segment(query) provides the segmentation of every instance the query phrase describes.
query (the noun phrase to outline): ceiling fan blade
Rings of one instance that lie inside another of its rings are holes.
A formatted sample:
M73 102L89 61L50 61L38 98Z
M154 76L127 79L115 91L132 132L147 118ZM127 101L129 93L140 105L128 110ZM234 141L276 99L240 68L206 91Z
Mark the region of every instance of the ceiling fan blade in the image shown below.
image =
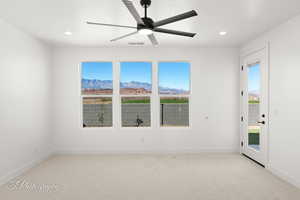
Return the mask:
M180 31L172 30L169 29L155 28L154 31L157 32L170 34L184 36L190 37L194 37L196 34L197 33L192 33Z
M151 34L149 35L148 36L148 37L150 40L153 46L154 45L155 46L159 44L155 36L153 35L155 34Z
M129 26L118 25L112 24L99 23L91 22L87 21L89 22L86 22L87 24L92 25L99 25L106 26L115 27L128 28L137 29L137 27Z
M135 34L139 32L137 31L130 33L116 38L111 40L111 42L112 42L125 38Z
M192 17L193 17L198 15L196 11L194 10L187 12L179 15L159 21L158 21L154 23L154 27L157 27L172 23L178 21Z
M144 23L136 9L131 1L127 0L122 0L125 5L130 12L137 22L139 24L144 24Z

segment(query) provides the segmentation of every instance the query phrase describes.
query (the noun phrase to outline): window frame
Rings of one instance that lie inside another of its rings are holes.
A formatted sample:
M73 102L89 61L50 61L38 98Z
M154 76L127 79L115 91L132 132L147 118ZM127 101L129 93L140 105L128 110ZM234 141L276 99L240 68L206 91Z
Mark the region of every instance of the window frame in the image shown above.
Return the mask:
M115 114L114 109L115 111L114 101L115 103L114 96L115 91L114 76L115 71L114 62L112 61L81 61L79 65L79 87L80 105L80 123L79 125L81 129L88 130L96 130L100 129L103 130L107 129L110 130L114 128L115 120ZM112 94L108 94L92 95L86 95L82 94L82 71L83 63L111 63L112 65ZM98 127L83 127L83 99L86 97L90 97L107 98L111 98L112 100L112 126Z
M192 127L191 119L191 115L192 89L192 66L193 66L191 61L181 60L169 61L171 60L163 60L161 61L157 61L157 77L158 103L158 115L159 113L158 120L158 125L160 129L176 129L174 130L183 129L191 129ZM160 94L159 86L159 64L162 63L189 63L189 94L178 94L180 95L172 94ZM188 126L161 126L160 103L161 97L173 97L184 98L188 98L188 105L189 113Z
M146 131L154 129L161 129L186 130L192 128L192 115L191 111L192 103L192 85L192 61L182 60L154 60L150 61L140 60L117 60L113 61L101 60L82 60L78 65L78 82L79 110L80 108L79 117L79 129L87 131L112 130L114 129L139 131L141 129ZM135 95L120 95L120 87L121 65L122 62L150 62L152 65L152 90L151 94ZM190 64L190 90L189 95L161 95L159 92L159 62L186 62ZM112 63L112 71L113 93L109 95L82 95L81 91L82 87L81 79L82 77L82 63L86 62L108 62ZM112 127L83 127L83 97L112 97ZM122 118L121 97L141 97L145 96L150 98L150 115L151 123L149 127L122 127ZM187 97L189 100L189 126L180 126L176 127L160 126L160 97L169 97Z
M118 96L119 107L118 107L120 112L119 117L119 124L120 129L133 130L148 129L152 129L153 127L153 105L154 85L154 70L153 72L154 65L154 61L136 60L132 61L132 60L124 60L120 61L117 61L118 65L118 84L119 88L118 89L118 94L115 96ZM133 62L135 63L140 62L151 63L151 93L149 94L139 94L133 95L125 94L121 94L121 90L120 86L121 80L121 63L124 63L122 62L128 63ZM150 126L143 127L124 127L122 124L122 97L149 97L150 101Z

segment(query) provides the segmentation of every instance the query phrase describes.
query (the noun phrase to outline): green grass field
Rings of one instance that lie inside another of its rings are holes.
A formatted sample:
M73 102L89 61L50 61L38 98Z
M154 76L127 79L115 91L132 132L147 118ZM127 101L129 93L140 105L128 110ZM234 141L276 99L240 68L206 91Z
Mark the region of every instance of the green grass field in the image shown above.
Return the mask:
M177 104L175 103L179 104L188 103L188 99L186 98L182 98L178 99L161 99L160 102L162 104ZM137 103L149 104L150 103L150 99L146 99L146 98L144 99L122 99L122 103L124 104Z
M259 139L260 129L249 129L248 131L248 135L249 145L259 145L260 141L259 143Z
M261 129L250 129L249 128L248 133L255 134L259 134L260 130Z
M123 104L127 104L136 103L134 104L138 103L149 104L150 103L150 99L122 99L122 102Z
M248 103L251 104L259 104L261 102L258 100L249 100Z
M162 104L174 104L178 103L179 104L188 103L188 99L186 98L179 98L181 99L177 98L179 99L161 99L160 102Z

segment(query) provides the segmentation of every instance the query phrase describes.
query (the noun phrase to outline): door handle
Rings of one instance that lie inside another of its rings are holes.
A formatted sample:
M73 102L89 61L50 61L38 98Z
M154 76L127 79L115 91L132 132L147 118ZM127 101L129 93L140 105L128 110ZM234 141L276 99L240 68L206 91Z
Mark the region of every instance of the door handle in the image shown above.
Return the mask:
M264 125L265 123L265 121L257 121L257 123L262 124Z

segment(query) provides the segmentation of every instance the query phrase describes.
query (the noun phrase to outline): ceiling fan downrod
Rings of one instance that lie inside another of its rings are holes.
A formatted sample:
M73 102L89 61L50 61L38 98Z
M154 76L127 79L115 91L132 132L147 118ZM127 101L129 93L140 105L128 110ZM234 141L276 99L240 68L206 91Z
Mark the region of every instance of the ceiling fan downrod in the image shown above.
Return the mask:
M147 18L147 9L151 4L151 0L141 0L140 3L142 6L143 8L144 6L145 12L145 18Z

